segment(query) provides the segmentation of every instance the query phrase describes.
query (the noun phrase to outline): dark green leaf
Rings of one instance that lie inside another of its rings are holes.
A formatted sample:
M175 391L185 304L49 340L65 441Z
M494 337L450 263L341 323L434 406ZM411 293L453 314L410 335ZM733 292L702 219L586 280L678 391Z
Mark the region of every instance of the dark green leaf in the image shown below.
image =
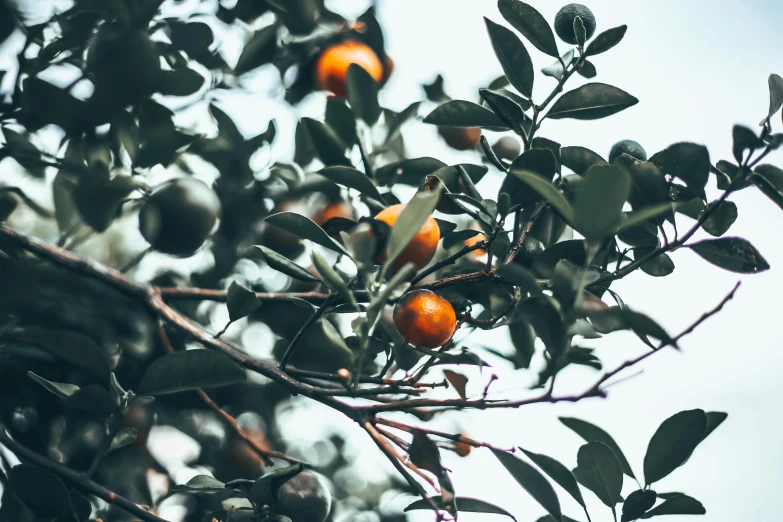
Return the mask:
M763 125L771 119L783 105L783 78L776 74L771 74L768 80L770 95L769 111L767 117L759 124Z
M379 168L376 171L376 177L379 184L399 184L418 185L426 176L446 166L443 162L434 158L425 157L394 162Z
M175 485L171 487L172 491L190 492L197 493L213 493L226 491L226 487L227 485L208 475L197 475L189 480L185 485Z
M635 491L628 495L623 504L621 522L630 522L639 518L649 509L654 505L657 499L656 492L651 490L640 490Z
M703 223L702 228L711 235L718 237L726 233L731 226L737 219L738 213L736 204L730 201L723 201L713 212L707 220ZM717 202L712 202L709 208L719 203Z
M729 414L722 412L706 412L707 418L707 424L703 438L704 439L708 436L720 425L725 421Z
M771 267L754 246L744 239L736 237L726 237L717 239L705 240L687 245L700 256L712 264L729 271L739 273L759 273L767 270Z
M534 463L565 490L583 507L585 507L585 503L578 485L570 470L557 460L546 455L530 452L520 447L519 449L525 453Z
M513 520L517 519L507 511L502 508L490 503L477 499L466 497L456 497L454 500L457 506L458 512L466 512L505 515ZM430 503L423 499L419 499L407 506L404 510L406 512L414 510L432 510ZM441 496L434 496L430 497L438 506L442 506L443 502Z
M31 371L28 371L28 376L33 380L42 386L48 391L61 398L65 398L70 396L79 391L80 387L72 384L49 381Z
M508 326L511 339L515 352L514 356L511 359L514 364L515 369L523 368L528 369L535 352L535 347L536 333L532 325L525 319L520 317L512 321Z
M573 213L573 226L589 240L598 240L604 237L615 233L623 217L622 209L630 190L630 177L620 169L611 165L595 165L588 170L580 187L574 198Z
M322 277L325 284L329 289L338 294L348 303L354 305L354 308L358 309L355 298L345 282L334 270L328 262L315 250L312 250L312 257L313 265Z
M472 102L460 100L451 100L441 105L424 118L423 122L437 125L459 127L498 127L503 128L507 127L493 112L482 106Z
M533 65L530 56L521 40L510 30L485 18L485 20L494 51L509 82L523 95L531 98L534 79Z
M735 125L732 132L733 142L733 154L738 164L742 164L745 157L744 153L747 150L751 152L765 146L765 143L750 129L741 125Z
M508 175L514 175L538 193L542 197L568 222L573 222L574 213L571 206L560 191L553 183L542 178L535 172L524 170L511 169Z
M591 79L597 76L597 71L594 64L588 60L585 60L579 68L578 68L576 72L585 78Z
M763 193L771 200L783 210L783 195L778 188L777 188L764 176L755 173L751 175L751 182Z
M173 96L188 96L194 94L200 90L205 82L205 78L200 74L194 70L189 68L182 68L164 72L161 94Z
M257 309L261 305L261 301L257 297L254 292L233 281L228 288L226 301L230 322L234 322L248 315Z
M81 493L73 489L69 490L69 497L73 514L76 518L77 522L88 522L92 511L92 506L89 500Z
M513 27L527 38L536 48L550 56L557 58L559 55L554 35L550 26L541 14L533 7L519 0L498 0L498 7L501 14Z
M36 514L47 519L57 517L65 520L71 510L68 491L62 482L55 474L42 468L26 464L20 464L7 471L10 490L27 506Z
M602 333L608 333L619 330L630 329L639 335L650 336L655 338L664 343L669 343L674 341L660 325L646 315L641 313L632 311L625 307L615 306L590 314L589 317L596 330Z
M608 163L601 156L586 148L578 146L567 146L560 149L560 159L562 164L570 169L577 174L584 175L591 166Z
M312 141L313 146L319 159L327 166L336 165L351 165L350 161L346 158L345 153L346 146L341 141L335 132L325 124L317 120L309 118L302 118L302 122L308 133Z
M576 38L577 44L581 47L583 47L586 41L586 30L583 22L580 16L575 16L573 24L574 34Z
M62 399L62 403L67 407L79 410L98 417L104 418L117 412L118 405L111 393L104 387L97 385L89 385L82 388L69 397Z
M193 389L217 387L245 381L246 377L245 371L228 356L220 352L204 349L196 349L176 352L168 354L153 362L147 370L139 387L138 393L146 395L159 396Z
M775 166L768 164L760 164L754 168L754 172L759 175L760 175L774 187L778 191L783 191L783 170Z
M70 363L86 370L103 381L108 382L110 371L109 363L105 353L93 340L77 332L54 328L28 327L23 330L13 334L13 339L22 342L37 346Z
M305 282L320 282L320 280L305 269L274 251L264 246L258 245L253 246L259 249L263 254L265 262L272 268L294 279Z
M627 30L627 25L623 25L609 29L596 36L588 46L585 52L585 56L593 56L605 52L618 44L623 38Z
M708 179L711 164L708 149L702 145L684 142L674 144L652 156L649 161L657 165L666 174L682 179L690 189L703 199L706 198L704 188Z
M418 114L421 102L414 102L399 113L395 114L387 110L386 116L386 120L388 127L388 134L386 139L387 143L399 136L400 130L405 123Z
M574 53L574 49L570 49L557 61L548 66L541 69L541 71L544 75L552 77L558 80L558 81L562 79L565 73L565 68L569 67L574 61L575 54Z
M465 241L482 233L481 231L472 229L463 229L465 230L460 230L444 235L442 244L445 249L451 248L457 245L463 245Z
M643 272L654 277L664 277L672 273L675 269L675 265L667 253L661 253L650 259L640 266ZM634 249L634 259L639 260L656 250L659 243L656 235L656 245L638 247Z
M616 87L601 83L589 83L574 90L564 93L554 104L546 116L552 119L571 118L582 120L591 120L606 117L621 111L638 103L638 99Z
M701 515L706 514L706 510L698 500L683 494L679 494L668 499L642 516L641 518L646 519L656 516L665 515Z
M688 459L696 447L703 439L707 424L707 417L702 409L682 411L665 420L656 431L649 443L644 460L644 473L646 484L651 484L667 476Z
M137 437L137 430L131 427L127 427L118 431L113 438L109 447L108 452L110 452L128 445L133 443Z
M357 141L356 121L353 112L343 99L336 97L329 97L326 102L325 121L327 126L333 130L345 147L350 149Z
M634 478L633 472L628 462L620 448L611 436L606 432L600 428L588 422L576 418L568 417L559 417L559 420L567 427L575 432L587 442L601 442L611 449L614 453L624 473L630 477Z
M504 280L516 286L520 287L523 291L533 295L540 295L542 292L533 273L517 263L513 264L506 264L498 267L497 272Z
M293 212L283 212L266 217L267 223L276 226L303 238L342 254L349 255L344 247L331 238L324 230L307 217Z
M248 42L245 45L239 57L236 65L234 71L238 76L258 67L271 60L274 56L275 48L275 39L278 28L277 24L270 24L255 32Z
M378 93L378 85L372 77L364 68L357 64L352 64L348 67L347 78L347 96L352 109L355 115L366 123L371 126L377 122L381 114L381 109L377 99Z
M480 89L478 93L503 123L505 127L509 128L519 135L527 135L531 123L521 107L513 100L497 92L486 89Z
M546 478L531 466L522 460L509 453L492 449L493 453L518 483L551 515L559 522L562 520L562 515L559 500L554 490Z
M351 167L341 166L335 166L322 169L317 173L338 184L353 189L380 202L383 202L383 198L376 187L367 175L358 170Z
M444 187L439 182L431 192L421 191L416 193L400 214L391 230L386 246L385 253L384 269L388 269L396 259L408 245L435 210Z
M577 460L581 483L596 494L601 501L606 505L613 508L621 494L623 482L623 473L615 454L608 446L600 442L589 442L581 447L578 452Z

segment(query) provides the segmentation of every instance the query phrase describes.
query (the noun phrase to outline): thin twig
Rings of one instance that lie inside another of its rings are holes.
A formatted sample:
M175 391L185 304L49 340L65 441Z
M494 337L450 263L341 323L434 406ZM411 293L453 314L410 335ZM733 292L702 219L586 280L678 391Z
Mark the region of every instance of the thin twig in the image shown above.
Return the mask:
M297 346L298 342L306 331L317 321L324 315L328 308L334 301L336 297L332 295L322 303L317 310L313 313L296 333L279 362L279 368L284 370L288 361L294 353Z

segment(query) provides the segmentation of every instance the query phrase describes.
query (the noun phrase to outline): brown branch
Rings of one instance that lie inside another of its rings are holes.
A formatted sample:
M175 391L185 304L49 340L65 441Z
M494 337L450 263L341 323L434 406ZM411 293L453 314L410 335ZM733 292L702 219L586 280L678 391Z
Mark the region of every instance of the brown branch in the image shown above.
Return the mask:
M226 412L219 406L201 389L197 389L196 392L204 403L217 414L234 433L248 444L262 459L267 466L273 464L270 458L275 458L292 463L301 463L307 465L307 463L295 458L276 451L266 449L253 439L240 427L235 418ZM158 335L166 353L172 353L175 351L162 324L158 325Z
M167 522L166 520L151 513L140 506L94 482L83 474L38 454L11 438L1 424L0 427L0 443L7 447L19 457L49 470L72 483L82 491L95 496L126 511L145 522Z
M517 255L525 240L535 224L540 214L546 206L546 202L543 200L537 203L526 225L522 231L519 237L508 253L503 263L506 264L512 262Z
M475 447L484 447L505 452L514 452L516 448L500 448L485 442L476 440L462 435L449 433L426 428L416 427L390 420L376 417L375 422L381 424L404 431L411 434L415 431L418 431L437 436L449 440L466 444Z
M449 256L427 268L415 276L411 281L411 286L413 286L417 283L431 274L444 267L453 264L458 260L473 251L487 247L486 246L487 241L480 241L472 245L466 246L457 252Z
M444 379L443 381L434 383L409 383L403 380L388 379L380 377L368 376L361 376L357 379L359 383L365 383L384 384L393 387L435 388L442 387L448 387L448 382ZM298 369L290 366L286 366L286 373L296 377L318 380L342 382L346 379L335 373L322 372Z
M161 287L157 290L165 301L181 300L200 300L220 302L225 303L227 298L227 291L221 290L191 288ZM256 297L263 302L290 302L292 298L299 298L314 303L320 303L326 300L330 294L315 292L266 293L264 292L256 292Z

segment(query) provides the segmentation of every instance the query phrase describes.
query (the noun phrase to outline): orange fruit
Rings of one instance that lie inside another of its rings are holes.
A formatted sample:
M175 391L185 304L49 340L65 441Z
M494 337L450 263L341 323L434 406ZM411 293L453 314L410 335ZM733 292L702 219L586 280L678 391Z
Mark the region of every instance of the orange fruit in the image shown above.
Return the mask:
M398 270L409 262L413 263L417 271L428 264L436 252L440 236L439 226L433 217L429 216L423 226L421 227L412 240L392 264L393 270ZM378 213L374 218L387 224L388 226L393 227L400 214L405 207L405 204L397 204L389 207Z
M353 40L348 40L332 45L323 51L316 63L316 79L319 87L341 97L345 97L347 91L346 87L348 67L354 63L366 70L376 82L381 82L384 71L383 65L374 51L364 43Z
M438 132L443 138L449 146L457 150L472 150L477 146L480 140L481 133L481 129L477 127L458 127L442 126L438 128Z
M338 201L329 203L314 213L313 217L313 221L320 226L329 220L335 217L340 217L350 219L354 219L354 211L352 205L346 201Z
M451 337L456 327L456 315L454 309L449 301L429 290L419 289L408 293L401 298L395 307L393 316L395 325L398 331L407 342L415 346L422 346L433 349L444 345Z
M383 62L383 66L384 66L382 78L380 82L381 86L385 85L392 73L395 65L393 60L387 55L386 55Z

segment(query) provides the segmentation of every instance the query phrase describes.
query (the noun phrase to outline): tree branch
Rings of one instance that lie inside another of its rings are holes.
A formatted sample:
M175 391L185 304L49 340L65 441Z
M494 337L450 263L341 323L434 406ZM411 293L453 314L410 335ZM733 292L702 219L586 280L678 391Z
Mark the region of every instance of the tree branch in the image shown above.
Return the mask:
M51 460L34 452L13 439L7 433L4 426L0 425L0 442L20 457L49 470L73 483L81 491L94 495L109 503L117 506L145 522L167 522L166 520L151 513L140 506L92 481L82 473L73 470L61 464Z

